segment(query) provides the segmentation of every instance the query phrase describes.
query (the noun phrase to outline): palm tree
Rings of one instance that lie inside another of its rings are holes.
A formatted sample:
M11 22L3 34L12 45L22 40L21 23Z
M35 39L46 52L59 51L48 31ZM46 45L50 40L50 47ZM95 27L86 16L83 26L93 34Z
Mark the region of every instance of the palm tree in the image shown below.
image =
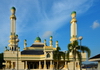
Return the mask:
M75 70L75 67L76 55L78 59L80 64L81 64L81 58L82 60L80 50L84 53L85 51L88 55L88 59L90 56L91 52L89 48L85 46L80 46L79 46L77 41L73 41L75 42L68 44L68 48L67 57L68 61L70 57L69 56L70 53L72 53L73 57L73 70ZM81 49L79 48L81 47Z
M58 46L54 52L54 53L53 57L56 62L57 60L56 69L59 69L59 62L62 58L62 56L64 60L65 59L64 54L65 56L65 53L60 51L62 49L59 47Z

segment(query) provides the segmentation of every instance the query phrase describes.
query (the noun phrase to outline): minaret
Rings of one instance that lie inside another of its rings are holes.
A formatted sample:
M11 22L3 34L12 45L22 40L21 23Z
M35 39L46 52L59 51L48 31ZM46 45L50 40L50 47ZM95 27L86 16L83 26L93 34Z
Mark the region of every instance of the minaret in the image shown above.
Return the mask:
M76 21L77 23L76 16L76 12L74 10L71 14L72 19L70 23L71 23L71 37L70 41L72 42L76 40L77 40L77 26Z
M56 48L59 47L58 42L57 40L56 43Z
M18 46L19 38L18 40L18 35L16 35L16 20L15 11L16 11L15 7L12 7L11 10L12 15L10 16L11 24L11 32L10 36L9 45L8 45L10 48L10 50L15 51L16 51L16 50Z
M52 36L50 36L50 46L53 46Z
M28 47L27 46L27 40L25 38L24 43L24 48Z
M46 46L46 39L44 39L44 46Z
M12 7L11 10L12 15L10 16L11 22L11 34L13 34L13 36L16 32L16 20L15 11L16 11L15 7Z

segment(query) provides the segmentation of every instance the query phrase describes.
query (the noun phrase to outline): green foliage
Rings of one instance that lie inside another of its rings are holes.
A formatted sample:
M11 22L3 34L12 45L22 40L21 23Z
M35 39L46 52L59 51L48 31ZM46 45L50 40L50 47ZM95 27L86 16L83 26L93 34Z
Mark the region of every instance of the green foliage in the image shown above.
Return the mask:
M0 70L3 66L2 63L4 62L3 55L3 53L0 53Z
M65 53L61 51L60 52L61 48L60 47L56 47L58 48L54 51L53 56L54 60L57 61L56 68L57 69L59 69L59 61L62 59L66 60L65 59Z
M73 41L75 42L68 44L68 50L67 55L66 55L68 60L69 60L69 56L71 52L72 53L74 62L73 62L75 66L76 56L77 56L80 63L81 63L81 58L82 60L81 56L80 51L84 53L85 51L88 55L88 59L90 56L91 52L89 48L85 46L79 46L77 41ZM75 67L73 65L74 69L75 70Z
M67 57L69 60L69 54L72 53L72 55L77 55L80 59L81 55L79 54L81 50L84 54L85 51L88 55L88 59L90 56L91 52L89 48L85 46L79 46L77 41L73 41L75 42L68 44L68 48ZM80 48L81 48L81 49L80 50ZM76 59L76 58L75 57L75 59Z
M61 60L61 58L62 56L64 60L64 57L65 53L61 51L60 52L61 48L60 47L56 47L58 48L54 51L54 57L53 55L55 61L56 60Z
M79 46L75 48L78 50L80 50L80 47L81 47L81 51L84 53L85 51L88 55L88 59L90 57L91 53L90 49L86 46L85 46Z

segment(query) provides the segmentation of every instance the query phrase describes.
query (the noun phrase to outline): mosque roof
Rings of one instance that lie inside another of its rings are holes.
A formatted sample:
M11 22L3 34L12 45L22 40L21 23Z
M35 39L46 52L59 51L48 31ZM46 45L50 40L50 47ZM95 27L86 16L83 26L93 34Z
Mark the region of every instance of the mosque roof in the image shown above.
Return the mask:
M25 55L40 55L44 54L43 50L24 50L20 52L22 53L20 54Z
M38 44L33 44L29 47L44 47L44 44L38 43L40 44L36 43Z

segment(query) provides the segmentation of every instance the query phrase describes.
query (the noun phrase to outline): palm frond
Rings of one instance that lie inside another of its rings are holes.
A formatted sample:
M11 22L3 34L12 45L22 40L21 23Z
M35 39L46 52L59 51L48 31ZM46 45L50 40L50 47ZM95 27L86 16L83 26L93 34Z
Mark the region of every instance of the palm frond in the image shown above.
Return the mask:
M72 48L72 44L68 44L68 50Z
M69 60L70 56L69 57L70 52L71 52L73 56L73 61L75 62L72 62L75 63L76 59L76 55L81 65L81 58L82 60L81 53L80 54L81 50L83 52L87 52L88 56L89 59L91 52L89 48L85 46L80 46L78 45L78 41L77 40L72 43L68 44L68 51L66 55L68 60ZM75 64L74 64L74 68L75 68Z
M83 46L81 47L83 50L81 50L87 52L88 56L88 59L90 57L91 53L90 49L87 47ZM85 49L83 49L83 48L84 48Z
M65 60L65 53L64 52L60 52L62 58Z
M74 46L78 45L78 41L76 39L73 43L73 45L76 45Z
M65 53L61 51L60 52L61 48L60 47L56 47L58 48L54 51L53 55L54 53L53 58L56 60L61 60L63 58L65 61Z
M90 57L91 53L90 49L88 47L84 46L79 46L75 49L81 50L83 52L87 52L88 56L88 59Z
M59 47L57 47L56 51L60 51L62 49Z

